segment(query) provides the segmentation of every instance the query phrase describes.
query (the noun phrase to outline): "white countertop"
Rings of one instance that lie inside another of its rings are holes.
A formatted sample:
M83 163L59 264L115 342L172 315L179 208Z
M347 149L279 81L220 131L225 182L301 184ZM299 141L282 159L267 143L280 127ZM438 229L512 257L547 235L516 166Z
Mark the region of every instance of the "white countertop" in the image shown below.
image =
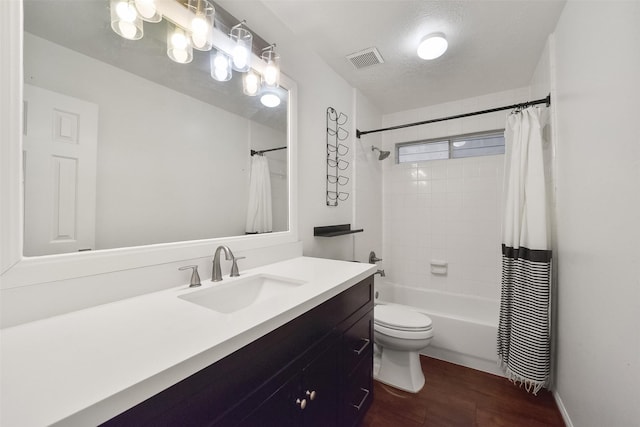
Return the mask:
M375 265L305 257L301 257L241 272L239 279L225 276L222 282L215 283L204 279L200 288L190 288L186 285L0 330L1 370L0 424L4 427L58 425L96 425L107 420L220 359L354 285L374 272ZM300 280L307 282L279 297L227 315L219 313L177 297L262 273Z

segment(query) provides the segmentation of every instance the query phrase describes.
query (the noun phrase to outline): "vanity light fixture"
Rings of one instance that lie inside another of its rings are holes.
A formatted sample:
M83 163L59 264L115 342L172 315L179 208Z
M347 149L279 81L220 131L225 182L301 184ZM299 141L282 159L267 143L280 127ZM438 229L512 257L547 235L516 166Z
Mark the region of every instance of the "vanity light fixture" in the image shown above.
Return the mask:
M143 37L143 30L142 21L135 6L135 0L110 0L111 26L116 33L124 38L131 40L137 40Z
M135 0L135 5L136 9L142 20L147 22L156 23L162 21L162 15L159 11L157 7L156 0Z
M214 80L221 81L221 82L230 80L232 77L232 73L231 58L222 51L220 50L212 50L210 56L211 76Z
M178 63L185 64L191 62L193 58L193 51L190 38L185 30L177 26L168 23L167 30L167 54L170 59Z
M439 57L444 54L448 47L448 43L446 39L444 34L440 33L433 33L424 37L418 46L417 53L419 57L426 60L430 60L435 59Z
M255 96L259 93L260 89L260 78L258 74L253 70L249 70L243 77L243 94L250 96Z
M281 101L277 93L268 90L280 87L280 57L275 51L275 43L263 48L258 64L252 67L253 49L253 35L246 26L246 21L242 21L229 29L228 18L220 18L218 24L213 0L110 0L111 27L119 35L130 40L137 40L143 37L143 21L154 23L160 22L164 18L167 22L167 54L172 61L183 64L193 62L193 49L204 51L212 51L209 55L211 77L218 81L229 81L232 77L232 70L243 73L243 93L249 96L261 95L261 101L265 106L276 107ZM259 39L263 47L264 40Z
M193 13L195 15L191 21L191 37L194 48L203 51L208 51L212 49L212 39L214 22L215 8L208 0L189 0L188 7Z
M232 28L229 35L234 45L232 52L232 62L234 70L240 72L247 72L251 67L252 43L253 36L248 30L243 27L245 22L244 20Z
M277 107L281 102L280 98L275 93L271 92L268 91L263 94L260 99L261 103L265 106L271 108Z
M273 44L263 49L261 57L266 64L265 68L262 75L262 82L264 86L274 88L279 86L280 76L280 58L278 54L274 50L277 45Z

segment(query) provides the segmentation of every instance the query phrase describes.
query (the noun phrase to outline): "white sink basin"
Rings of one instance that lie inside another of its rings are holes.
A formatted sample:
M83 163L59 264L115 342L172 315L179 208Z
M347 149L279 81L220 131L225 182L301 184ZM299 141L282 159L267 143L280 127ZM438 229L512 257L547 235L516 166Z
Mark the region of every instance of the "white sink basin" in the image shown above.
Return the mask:
M298 280L269 275L260 274L258 275L231 281L227 283L223 282L210 288L179 296L182 299L221 313L232 313L265 301L294 289L307 282Z

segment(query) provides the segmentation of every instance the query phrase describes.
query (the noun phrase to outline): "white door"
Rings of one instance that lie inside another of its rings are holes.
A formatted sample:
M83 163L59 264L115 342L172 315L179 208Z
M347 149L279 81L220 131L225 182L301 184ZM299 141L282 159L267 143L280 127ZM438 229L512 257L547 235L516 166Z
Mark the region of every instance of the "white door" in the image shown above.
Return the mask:
M24 120L23 151L24 173L24 256L33 256L63 253L94 249L95 231L97 130L98 126L98 105L37 87L25 84L24 91Z

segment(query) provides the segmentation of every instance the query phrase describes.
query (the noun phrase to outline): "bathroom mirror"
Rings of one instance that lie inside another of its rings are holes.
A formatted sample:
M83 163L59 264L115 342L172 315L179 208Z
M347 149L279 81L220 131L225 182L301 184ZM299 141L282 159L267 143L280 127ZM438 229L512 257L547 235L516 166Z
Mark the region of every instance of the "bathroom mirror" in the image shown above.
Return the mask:
M209 52L194 51L191 64L176 64L166 54L166 21L144 24L144 37L136 41L125 40L111 30L108 1L24 0L24 130L23 135L24 201L24 256L33 256L140 246L244 235L249 193L250 151L286 147L266 154L270 171L273 233L290 230L290 91L281 87L277 95L282 101L276 109L263 106L258 98L242 94L241 74L235 72L229 82L217 82L210 77ZM55 152L41 145L39 135L55 136ZM77 147L79 139L92 141L93 147L79 153Z

